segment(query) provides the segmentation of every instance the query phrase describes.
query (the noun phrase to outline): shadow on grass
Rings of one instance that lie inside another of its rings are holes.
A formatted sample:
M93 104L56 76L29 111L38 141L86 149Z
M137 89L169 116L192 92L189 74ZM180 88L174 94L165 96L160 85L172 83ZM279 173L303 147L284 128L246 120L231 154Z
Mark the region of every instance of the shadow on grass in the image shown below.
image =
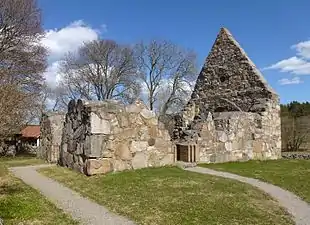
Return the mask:
M23 190L17 185L15 185L13 186L6 183L2 184L0 184L0 195L12 195L17 193L21 193Z

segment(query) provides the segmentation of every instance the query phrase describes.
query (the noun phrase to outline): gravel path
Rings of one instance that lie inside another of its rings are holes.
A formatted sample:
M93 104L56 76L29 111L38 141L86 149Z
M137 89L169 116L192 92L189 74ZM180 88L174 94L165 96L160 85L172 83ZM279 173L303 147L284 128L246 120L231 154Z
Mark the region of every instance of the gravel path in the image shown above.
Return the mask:
M196 172L204 174L208 174L236 180L247 183L260 189L267 193L279 202L282 207L286 208L289 213L293 216L295 221L297 225L310 225L310 205L303 201L298 197L294 194L281 188L274 185L263 182L256 179L244 177L234 174L225 172L221 172L205 168L199 167L195 167L191 168L186 168L185 170Z
M82 197L77 193L55 181L51 179L44 176L36 171L37 168L45 167L50 165L42 165L38 166L16 167L9 168L17 177L21 179L27 184L38 190L57 206L65 212L70 214L73 218L81 222L81 224L90 225L133 225L136 224L123 217L117 215L110 212L104 207L97 204L87 199Z

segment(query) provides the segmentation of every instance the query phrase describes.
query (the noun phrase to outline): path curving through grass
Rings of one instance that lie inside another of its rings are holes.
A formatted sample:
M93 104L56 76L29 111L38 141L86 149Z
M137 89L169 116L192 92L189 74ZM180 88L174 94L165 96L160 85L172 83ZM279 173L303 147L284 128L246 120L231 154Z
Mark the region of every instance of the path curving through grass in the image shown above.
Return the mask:
M291 217L284 209L280 207L276 201L263 192L247 184L227 179L205 175L183 170L175 167L157 168L149 168L133 171L129 171L89 177L61 167L53 167L38 170L43 174L63 184L68 187L106 207L111 211L129 218L138 224L153 225L162 225L166 224L174 225L236 224L272 224L285 225L294 223Z

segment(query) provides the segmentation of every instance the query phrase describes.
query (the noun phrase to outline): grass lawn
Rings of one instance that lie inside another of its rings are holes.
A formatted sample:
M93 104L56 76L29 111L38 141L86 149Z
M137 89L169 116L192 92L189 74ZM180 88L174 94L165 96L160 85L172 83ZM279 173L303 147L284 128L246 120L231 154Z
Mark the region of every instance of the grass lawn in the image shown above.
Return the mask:
M175 167L157 168L150 168L133 171L127 171L111 174L88 177L65 168L59 167L41 168L40 172L62 183L85 196L107 207L112 211L125 216L135 221L139 224L152 225L176 225L193 224L197 225L226 224L253 224L257 225L266 224L293 224L290 217L277 203L264 193L248 185L236 181L185 171Z
M286 160L282 159L280 160L258 161L237 162L233 162L220 164L202 164L198 166L206 167L217 170L226 171L242 175L244 176L256 178L276 185L281 187L294 193L299 196L306 201L310 203L310 160Z
M4 221L4 225L57 225L55 224L65 225L78 224L47 200L38 192L24 183L20 180L16 178L8 171L8 167L13 166L21 166L38 164L42 164L42 161L31 157L17 157L13 158L0 158L0 216Z

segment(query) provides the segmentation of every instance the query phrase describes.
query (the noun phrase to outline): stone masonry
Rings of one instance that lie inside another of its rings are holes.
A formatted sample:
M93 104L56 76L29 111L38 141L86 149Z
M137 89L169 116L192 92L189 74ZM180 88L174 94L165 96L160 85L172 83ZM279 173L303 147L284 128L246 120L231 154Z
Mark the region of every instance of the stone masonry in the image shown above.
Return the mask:
M55 163L58 162L61 143L62 138L63 126L65 117L64 113L51 112L53 113L48 113L44 115L41 119L40 128L40 146L37 152L37 156L51 163Z
M69 104L64 125L59 163L63 166L68 167L89 175L129 169L135 169L153 166L161 166L173 163L174 157L172 150L172 145L168 132L155 116L153 112L147 109L142 103L138 101L134 104L128 105L124 105L118 102L112 100L100 102L88 102L80 100L76 101L72 100Z
M65 117L47 117L42 121L43 152L48 152L49 148L53 154L44 154L50 161L58 160L59 164L89 175L155 166L171 165L178 161L191 162L188 164L194 164L198 162L214 163L255 159L276 159L281 157L281 131L279 97L268 85L259 71L227 29L222 28L200 73L190 100L183 110L179 114L163 116L159 119L145 105L138 101L130 105L124 105L116 101L90 102L79 100L70 102Z
M194 143L198 146L199 150L196 157L198 162L222 162L253 159L276 159L281 157L281 133L279 97L268 85L259 71L227 29L222 28L200 73L190 100L184 110L179 115L175 116L175 122L174 130L170 132L175 143Z

